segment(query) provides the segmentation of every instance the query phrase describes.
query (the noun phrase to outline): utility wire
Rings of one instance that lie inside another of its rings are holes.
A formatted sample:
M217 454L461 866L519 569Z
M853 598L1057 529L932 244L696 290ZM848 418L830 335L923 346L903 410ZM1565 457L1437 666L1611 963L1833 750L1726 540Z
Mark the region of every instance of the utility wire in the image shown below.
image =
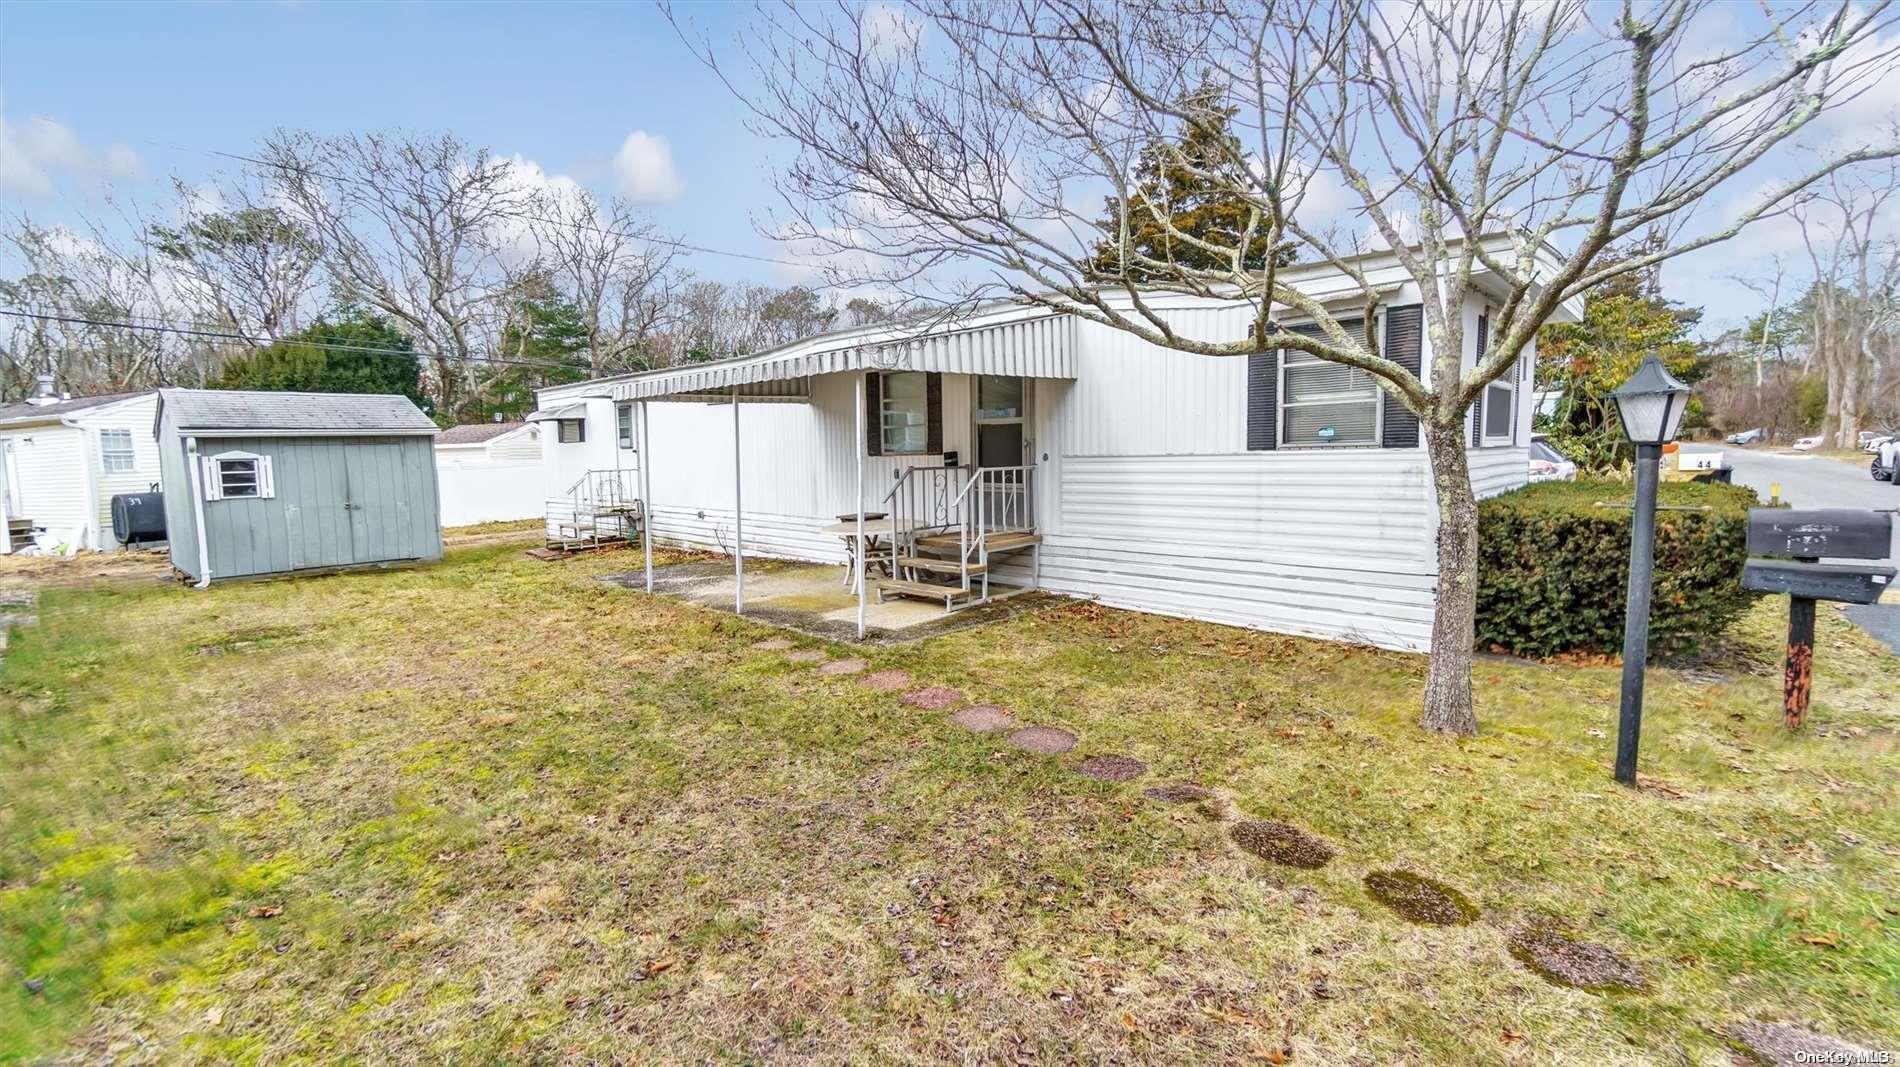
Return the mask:
M256 337L230 331L214 330L152 321L146 322L108 320L82 316L59 315L0 307L0 314L43 321L176 334L202 338L243 342L256 347L267 347L278 342L266 337ZM282 343L333 351L374 355L449 359L455 361L556 370L583 371L588 369L578 365L508 358L488 355L448 356L430 351L344 344L333 342L280 339Z
M570 220L556 220L526 210L492 208L493 214L525 221L532 221L554 226L585 230L619 238L635 239L668 246L685 251L805 269L810 269L813 264L755 254L729 251L650 234L633 233L585 224ZM311 168L295 168L288 164L219 150L194 148L174 143L153 142L176 150L240 161L285 172L302 172L331 180L356 184L385 193L391 193L388 188L361 177L331 173ZM399 195L428 199L412 191L403 190Z

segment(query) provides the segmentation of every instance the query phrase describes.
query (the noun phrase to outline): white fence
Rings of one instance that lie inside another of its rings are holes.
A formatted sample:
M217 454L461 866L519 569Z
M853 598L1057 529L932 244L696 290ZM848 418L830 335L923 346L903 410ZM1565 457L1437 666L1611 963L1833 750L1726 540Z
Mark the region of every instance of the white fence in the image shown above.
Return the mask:
M485 522L537 518L542 516L547 489L541 463L537 462L501 464L437 457L441 504L442 526L449 527Z

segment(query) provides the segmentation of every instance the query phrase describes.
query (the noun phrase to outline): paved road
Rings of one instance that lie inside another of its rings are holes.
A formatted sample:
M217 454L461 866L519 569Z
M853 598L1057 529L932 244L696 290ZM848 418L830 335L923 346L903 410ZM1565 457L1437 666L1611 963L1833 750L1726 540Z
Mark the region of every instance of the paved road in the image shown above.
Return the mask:
M1900 509L1900 487L1872 480L1866 464L1851 466L1836 459L1801 454L1730 447L1719 449L1734 470L1733 481L1753 487L1766 501L1772 483L1779 483L1782 498L1797 507L1830 507ZM1711 445L1684 445L1684 453L1716 451ZM1900 524L1895 531L1900 542ZM1900 554L1890 550L1890 557Z
M1900 487L1871 479L1866 465L1852 466L1835 459L1808 455L1731 447L1721 449L1734 472L1733 481L1753 487L1766 501L1772 483L1779 483L1782 498L1797 507L1900 508ZM1872 635L1900 653L1900 592L1889 592L1881 605L1843 607L1843 614ZM1900 521L1896 522L1896 547L1889 550L1889 561L1900 556ZM1713 451L1713 446L1685 445L1684 453Z

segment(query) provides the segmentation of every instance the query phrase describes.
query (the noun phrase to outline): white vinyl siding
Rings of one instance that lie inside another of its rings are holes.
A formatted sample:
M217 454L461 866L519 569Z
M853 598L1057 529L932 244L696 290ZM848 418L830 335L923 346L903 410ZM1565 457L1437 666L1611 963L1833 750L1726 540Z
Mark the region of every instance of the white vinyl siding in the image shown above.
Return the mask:
M112 537L110 501L114 495L149 492L160 485L161 471L157 442L153 430L157 407L157 393L152 393L126 401L83 411L74 415L72 419L94 437L93 448L100 454L95 462L95 491L94 512L101 547L111 547L117 544ZM129 433L134 463L129 469L117 471L107 469L103 459L107 436L116 430Z

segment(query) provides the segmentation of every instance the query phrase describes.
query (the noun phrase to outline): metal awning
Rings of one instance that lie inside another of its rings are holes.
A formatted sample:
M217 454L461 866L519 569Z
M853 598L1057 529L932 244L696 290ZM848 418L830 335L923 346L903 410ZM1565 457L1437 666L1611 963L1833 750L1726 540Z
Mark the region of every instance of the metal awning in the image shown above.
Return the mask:
M585 405L580 402L532 412L526 416L524 421L531 422L585 419L586 415Z
M659 399L698 399L730 401L735 387L744 401L800 401L809 397L809 378L816 375L881 370L908 370L1063 379L1076 377L1073 317L1052 312L1024 318L1019 311L1002 321L906 336L896 330L869 331L857 337L822 336L756 355L652 371L588 383L595 395L609 395L616 400Z

